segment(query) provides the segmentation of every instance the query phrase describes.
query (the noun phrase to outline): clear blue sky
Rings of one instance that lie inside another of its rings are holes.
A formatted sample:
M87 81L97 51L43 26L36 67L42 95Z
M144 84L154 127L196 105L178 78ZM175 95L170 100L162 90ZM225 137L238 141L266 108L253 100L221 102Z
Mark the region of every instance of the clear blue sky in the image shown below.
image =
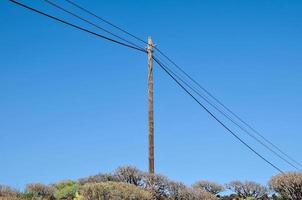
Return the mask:
M109 172L122 165L132 164L143 170L147 170L147 101L146 56L141 53L122 47L78 31L16 6L8 1L1 1L0 6L1 39L0 44L0 183L22 188L26 183L33 182L49 183L62 179L77 178L103 172ZM77 0L82 5L143 38L152 35L156 44L167 53L189 73L227 105L258 129L268 138L302 163L301 145L302 93L302 36L302 2L298 0L282 1L263 0L247 1L232 0L178 1L125 1L121 0L93 1ZM191 99L180 90L156 65L154 75L155 89L155 141L156 171L176 180L190 184L199 179L208 179L222 183L235 179L255 181L265 183L277 171L262 161L239 143L214 121ZM42 1L22 0L26 3L73 22L78 22L50 7ZM285 171L292 170L290 166L273 156L251 140L247 140L260 152L274 162Z

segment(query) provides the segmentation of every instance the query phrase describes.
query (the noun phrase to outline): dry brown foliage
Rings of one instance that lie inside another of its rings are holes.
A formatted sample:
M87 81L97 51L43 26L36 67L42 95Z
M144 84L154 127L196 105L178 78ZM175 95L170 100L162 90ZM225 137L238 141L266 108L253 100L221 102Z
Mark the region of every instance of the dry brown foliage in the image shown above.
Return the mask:
M126 166L124 167L119 167L114 173L114 175L119 181L124 182L138 186L142 186L143 184L143 172L136 168L137 167L131 166Z
M27 184L26 189L26 191L30 193L34 196L37 196L49 199L53 199L54 189L52 186L45 185L41 183L30 183L32 184Z
M285 173L277 175L272 177L269 182L269 186L276 192L279 193L282 197L287 198L293 200L301 200L302 198L302 173L300 172L287 172L289 173Z
M238 181L233 181L226 185L226 188L232 191L242 198L253 197L257 199L259 199L265 196L267 196L268 192L268 190L266 187L254 182L248 181L244 182Z
M192 187L196 189L203 189L215 195L216 195L224 190L224 187L221 185L217 183L205 180L202 180L195 182Z
M11 198L16 197L17 193L18 192L14 189L8 186L4 185L0 185L0 198Z
M80 195L83 197L80 199L89 200L150 200L151 197L149 192L132 184L125 183L121 182L105 182L101 183L89 183L84 185L80 187Z

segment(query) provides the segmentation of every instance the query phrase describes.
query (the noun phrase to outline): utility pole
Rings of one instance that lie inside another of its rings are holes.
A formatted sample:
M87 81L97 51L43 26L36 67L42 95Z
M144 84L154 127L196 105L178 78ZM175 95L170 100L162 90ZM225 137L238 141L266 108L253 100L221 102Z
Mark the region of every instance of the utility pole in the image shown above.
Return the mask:
M149 172L150 174L154 174L154 127L153 108L153 56L152 58L153 50L153 44L152 39L149 35L148 40L148 45L147 49L148 55L148 114L149 134L148 133L149 140Z

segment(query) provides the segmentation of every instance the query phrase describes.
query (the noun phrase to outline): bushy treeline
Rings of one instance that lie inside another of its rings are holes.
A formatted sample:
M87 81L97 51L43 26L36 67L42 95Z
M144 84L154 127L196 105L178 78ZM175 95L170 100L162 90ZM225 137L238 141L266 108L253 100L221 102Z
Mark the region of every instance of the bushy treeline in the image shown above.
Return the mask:
M0 200L302 200L302 173L292 172L280 174L271 178L267 187L257 183L249 181L244 182L238 181L233 181L227 184L223 185L213 182L205 180L198 181L191 186L187 186L183 183L170 180L166 177L158 174L153 175L148 173L143 172L132 166L127 166L119 168L112 173L108 173L100 174L76 180L70 180L62 181L52 184L47 185L40 183L32 183L27 185L24 191L18 191L8 186L0 185ZM229 190L232 195L220 195L224 190Z

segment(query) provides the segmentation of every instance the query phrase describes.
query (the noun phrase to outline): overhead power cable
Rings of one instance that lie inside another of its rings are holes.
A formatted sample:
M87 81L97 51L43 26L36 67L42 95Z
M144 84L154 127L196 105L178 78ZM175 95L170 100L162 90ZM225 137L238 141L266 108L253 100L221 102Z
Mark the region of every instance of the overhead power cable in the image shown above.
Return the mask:
M153 60L170 76L177 84L182 89L191 97L215 120L232 135L238 140L245 146L259 157L264 161L270 165L278 171L282 173L284 173L281 169L271 162L264 157L253 148L244 141L234 132L225 124L217 117L205 106L184 86L182 84L173 74L169 72L169 71L164 64L159 61L156 57L153 57Z
M253 134L239 124L234 121L230 116L223 111L222 111L215 105L206 97L202 95L201 94L196 88L193 89L190 85L168 68L170 71L172 73L180 79L186 86L191 88L195 93L213 107L225 117L247 134L255 140L266 148L275 155L284 161L291 166L298 170L300 170L298 168L286 159L284 158L271 148L259 139ZM110 34L116 37L137 47L140 48L139 46L113 33L80 16L76 14L49 0L44 0L44 1L53 6L89 24ZM77 4L69 0L64 0L71 4L89 14L94 16L106 23L117 28L125 33L129 35L130 33L121 28L116 26L103 18L100 17L91 12ZM190 77L183 69L178 66L168 57L160 50L157 47L157 51L163 56L175 65L183 73L192 81L199 86L200 84ZM145 43L146 42L132 34L131 35L131 36ZM162 62L164 61L159 60ZM213 97L212 94L211 97Z
M99 16L85 8L74 2L70 0L64 0L67 2L83 11L87 13L104 22L119 30L128 35L132 37L145 44L149 44L146 41L123 29L118 26L115 25L109 21Z
M286 153L280 148L268 139L262 134L254 128L249 124L233 111L228 107L224 104L210 92L199 83L187 73L185 72L183 68L178 65L164 53L160 50L161 49L156 48L159 53L164 57L171 63L186 76L190 80L194 83L202 90L208 95L221 106L232 115L242 123L246 126L253 132L273 147L280 153L292 162L301 167L302 167L302 164L297 161L292 157L288 154ZM296 166L294 167L297 169L298 169ZM281 159L284 160L284 158ZM286 161L287 163L289 162L287 161ZM291 164L290 164L291 166L293 165Z
M96 24L76 14L70 11L69 11L61 6L49 0L43 0L47 3L57 8L58 9L63 11L83 21L103 31L129 44L138 48L144 50L144 48L139 46L140 45L135 44L132 42L128 40L123 38L116 34L112 32L107 30L108 29L103 28Z
M277 152L269 146L259 139L253 134L249 132L246 128L242 126L234 120L228 114L221 110L214 104L205 96L200 93L194 86L192 86L184 80L182 76L178 74L169 68L165 62L158 58L157 58L161 63L165 65L165 66L168 71L188 88L196 94L222 115L229 120L240 129L252 138L263 146L275 155L288 164L294 168L298 170L300 169L298 168L286 159L284 158Z
M142 52L147 53L147 51L143 49L138 48L134 46L121 42L103 35L97 33L81 27L77 25L71 23L58 18L44 12L43 12L31 7L17 1L13 0L8 0L11 2L15 4L20 6L37 13L52 19L59 22L85 32L93 35L104 39L115 43L129 48L137 50Z
M155 50L156 50L165 58L179 70L188 78L202 90L227 111L233 116L246 126L253 132L283 155L287 158L286 160L287 164L289 161L287 159L294 163L302 167L302 165L288 154L286 153L280 148L268 139L265 137L258 131L236 114L211 93L206 89L199 83L186 72L185 72L183 68L178 65L162 51L157 47L153 46ZM66 1L74 6L87 13L108 24L115 28L132 37L145 44L149 44L147 42L139 37L120 27L116 25L94 13L74 2L70 0L64 0ZM296 165L295 168L297 169ZM284 158L281 159L284 160Z
M102 30L130 44L128 44L121 42L105 36L94 32L63 20L45 13L21 3L14 0L8 0L14 3L23 7L50 18L83 31L102 38L121 45L146 53L146 50L135 44L97 25L79 16L48 0L43 0L48 3L82 20L97 28ZM297 168L290 163L266 145L256 137L252 135L245 129L232 120L227 114L220 110L207 99L194 89L193 91L205 100L222 114L244 131L274 153L276 155L280 158L285 161L292 166ZM192 81L204 90L211 97L215 100L221 105L228 111L237 118L239 118L238 116L226 107L217 99L196 81L187 74L184 70L174 63L171 59L158 49L159 48L153 47L163 56L179 69L183 73ZM129 35L141 41L142 42L146 43L146 42L132 34L118 27L106 20L100 17L95 15L97 17L103 21L111 25ZM94 15L93 13L68 0L66 1L91 14ZM250 126L242 120L238 119L243 123L251 129L255 130ZM268 142L276 148L277 148L281 151L278 147L274 145L265 139L266 142ZM181 81L188 87L193 88L182 80ZM172 72L175 77L176 74L172 71L166 68L170 73Z
M64 0L82 10L110 25L127 34L144 43L147 44L147 42L125 30L119 27L99 16L93 13L79 5L75 3L70 0ZM252 134L250 133L244 128L237 123L229 116L224 112L218 109L215 105L214 106L217 110L235 124L242 130L257 141L268 149L280 158L295 168L299 169L291 163L289 162L268 146ZM201 87L201 85L191 77L181 68L175 63L158 48L154 47L159 53L167 59L173 64L183 73L192 81L200 87ZM104 29L95 24L85 19L84 19L77 15L68 11L65 9L47 0L44 0L47 2L66 12L94 26L103 30ZM215 100L217 100L214 96L209 93L206 89L202 87L203 90ZM121 39L121 37L118 36L114 34L112 35L116 36ZM206 102L209 102L208 98ZM126 39L126 42L130 42L128 41ZM125 40L122 37L122 40ZM111 31L110 34L112 34ZM195 91L196 93L196 88ZM200 97L200 92L199 95ZM230 113L233 114L235 113Z

